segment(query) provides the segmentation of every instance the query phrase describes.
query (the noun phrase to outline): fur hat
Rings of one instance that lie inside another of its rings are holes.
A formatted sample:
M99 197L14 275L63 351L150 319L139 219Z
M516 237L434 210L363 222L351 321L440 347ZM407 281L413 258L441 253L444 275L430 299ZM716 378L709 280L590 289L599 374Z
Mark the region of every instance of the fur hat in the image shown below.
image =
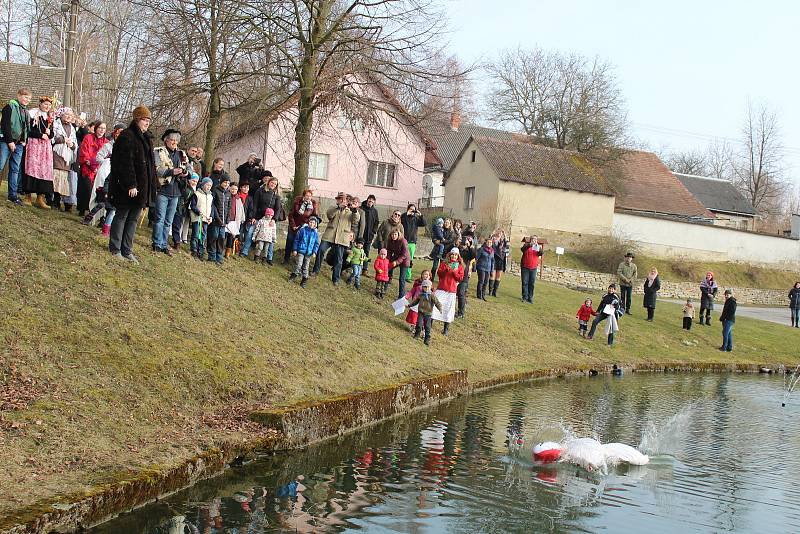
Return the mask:
M141 105L136 107L133 111L133 120L148 119L153 119L150 111L145 105Z
M431 280L423 280L421 284L422 289L427 288L432 288L432 284L433 285Z
M161 139L163 143L169 136L176 135L180 138L182 135L180 131L179 130L170 128L171 129L168 129L162 134Z
M265 212L265 216L268 216L273 217L274 215L274 210L271 208L266 208Z

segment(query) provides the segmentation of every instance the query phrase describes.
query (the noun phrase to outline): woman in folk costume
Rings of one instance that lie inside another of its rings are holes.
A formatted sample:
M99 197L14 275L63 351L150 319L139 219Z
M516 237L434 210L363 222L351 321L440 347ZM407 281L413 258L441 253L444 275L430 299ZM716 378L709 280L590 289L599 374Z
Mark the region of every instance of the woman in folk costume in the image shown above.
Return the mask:
M37 198L34 205L43 209L50 209L45 197L53 194L53 151L51 142L53 130L52 118L50 112L52 105L52 99L46 95L39 98L39 107L29 111L30 121L28 139L25 150L25 162L24 166L25 172L23 189L29 196L36 192Z
M54 198L53 205L58 207L63 200L65 212L70 212L76 201L75 192L77 185L77 174L70 168L76 160L78 151L78 145L75 128L73 124L74 116L73 109L61 106L56 113L56 119L53 124L53 134L52 138L53 148L53 184Z
M447 335L450 323L454 320L456 311L457 297L457 290L458 284L464 279L464 265L458 248L454 247L449 252L437 269L438 281L437 289L435 295L442 305L441 310L434 308L431 319L444 322L443 334Z

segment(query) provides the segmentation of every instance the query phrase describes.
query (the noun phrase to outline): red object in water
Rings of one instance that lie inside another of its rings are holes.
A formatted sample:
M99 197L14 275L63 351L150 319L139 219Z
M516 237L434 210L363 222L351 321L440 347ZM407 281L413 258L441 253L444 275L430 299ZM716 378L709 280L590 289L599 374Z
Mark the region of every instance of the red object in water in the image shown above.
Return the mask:
M537 473L536 478L544 482L553 483L557 482L557 471L546 469L548 470L542 470Z
M557 461L560 457L563 448L558 443L552 442L544 442L536 445L533 450L533 456L534 460L546 463Z

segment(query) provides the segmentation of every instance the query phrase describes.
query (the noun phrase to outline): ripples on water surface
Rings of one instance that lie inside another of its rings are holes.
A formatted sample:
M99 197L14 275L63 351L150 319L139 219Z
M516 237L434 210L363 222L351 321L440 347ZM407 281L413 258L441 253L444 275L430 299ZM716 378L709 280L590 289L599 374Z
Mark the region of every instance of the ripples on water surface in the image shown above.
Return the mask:
M800 414L800 395L796 394L785 409L780 407L784 385L779 377L718 374L630 375L621 378L597 377L522 384L454 401L436 409L415 413L303 451L262 459L96 528L95 533L179 534L188 533L346 532L350 531L415 533L464 532L649 532L800 532L800 434L797 421ZM651 456L651 464L641 467L618 466L605 475L593 474L567 464L536 466L530 459L530 448L538 441L563 438L565 432L639 446ZM520 428L526 442L520 452L508 452L507 431Z

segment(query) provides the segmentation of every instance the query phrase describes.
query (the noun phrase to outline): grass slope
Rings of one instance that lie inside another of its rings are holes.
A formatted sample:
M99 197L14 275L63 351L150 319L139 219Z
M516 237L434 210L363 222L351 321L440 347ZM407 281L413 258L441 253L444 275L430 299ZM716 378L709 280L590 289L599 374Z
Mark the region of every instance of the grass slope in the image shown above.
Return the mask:
M392 383L450 369L467 368L472 382L521 371L569 365L673 361L796 362L799 332L780 325L742 319L736 323L734 354L718 353L720 327L697 327L688 335L681 330L679 307L659 304L655 324L644 323L641 308L622 322L618 345L609 349L599 340L587 343L576 335L575 313L585 295L546 283L537 284L536 305L524 305L518 300L519 278L508 276L501 285L501 296L486 303L470 300L467 320L456 323L446 339L439 324L430 349L411 339L401 318L393 316L388 302L372 299L373 280L367 278L360 293L346 287L333 288L325 275L312 280L306 291L286 282L286 272L277 266L268 268L243 260L229 260L222 268L193 260L185 254L172 258L147 252L146 228L136 237L141 266L114 263L98 231L78 224L77 216L18 207L2 202L0 209L0 337L0 517L15 508L117 478L138 469L170 464L223 440L246 440L260 431L244 418L255 407L284 405Z

